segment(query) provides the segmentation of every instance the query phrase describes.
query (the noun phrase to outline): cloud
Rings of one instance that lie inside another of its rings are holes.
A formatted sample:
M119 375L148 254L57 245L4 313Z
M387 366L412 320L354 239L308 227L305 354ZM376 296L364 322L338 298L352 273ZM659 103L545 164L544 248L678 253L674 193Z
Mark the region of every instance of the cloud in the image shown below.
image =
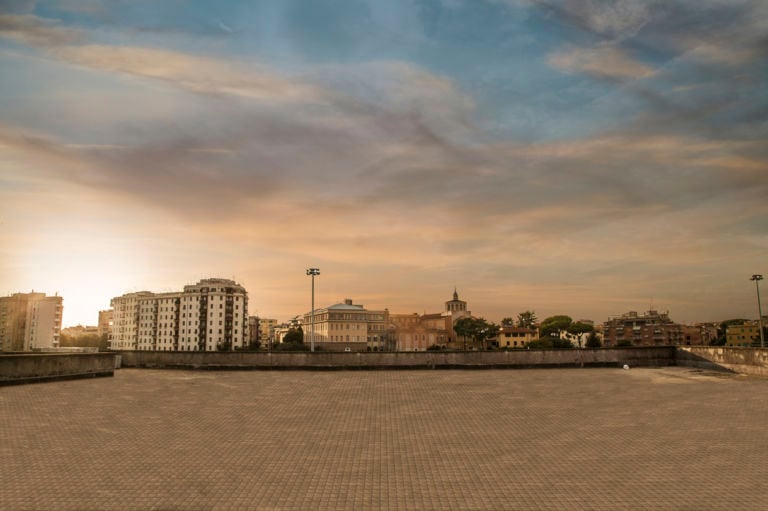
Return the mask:
M42 18L32 15L0 14L0 36L29 45L39 47L53 47L59 45L76 43L84 39L84 35L82 31L61 26L59 21Z
M560 0L528 0L527 4L542 13L546 18L568 29L577 29L592 39L594 45L605 44L638 54L648 55L655 59L670 59L692 51L698 58L715 63L730 65L758 60L765 57L768 51L765 41L765 34L768 27L768 4L760 0L611 0L604 1L584 0L564 1Z
M88 15L99 14L105 12L106 6L103 0L57 0L55 5L59 9L66 12L81 13L90 14Z
M572 73L586 73L599 78L615 80L621 80L640 79L654 75L654 68L633 59L620 49L612 46L602 45L594 48L581 48L575 47L553 53L548 58L548 63L555 68Z
M0 176L6 189L20 188L20 177L52 193L80 194L79 203L98 196L98 206L78 216L62 207L60 225L79 225L82 218L100 217L99 208L109 209L111 224L135 229L137 251L164 251L162 271L182 273L181 267L250 268L255 289L274 276L271 286L282 290L284 269L315 261L336 278L357 290L380 285L381 295L397 297L398 281L430 280L433 287L458 279L505 301L520 295L520 290L572 303L582 299L625 300L615 292L627 272L639 272L628 292L645 296L645 278L661 290L664 280L687 266L733 271L764 252L767 144L762 110L765 102L753 81L732 78L748 74L752 55L733 53L756 45L724 43L717 37L695 45L713 10L685 24L671 15L674 8L642 10L618 1L601 14L595 2L559 4L586 33L547 56L554 68L598 78L602 83L558 77L568 90L552 85L548 112L534 106L535 98L511 89L537 121L568 118L592 133L531 143L491 139L475 122L499 103L468 95L456 79L398 60L306 64L289 75L260 61L203 56L170 49L92 44L103 33L91 31L72 40L33 36L43 30L72 30L39 18L16 24L15 40L42 50L34 66L70 67L72 79L41 98L57 107L59 122L72 129L57 136L46 119L37 134L28 128L46 107L38 107L34 116L9 115L0 130ZM600 133L591 121L595 102L625 101L628 94L638 107ZM647 40L678 26L681 31L653 46ZM127 98L141 114L127 116L116 106ZM103 110L96 129L86 111ZM370 279L369 262L377 265L375 284ZM13 208L26 202L18 197L5 205ZM694 12L677 1L679 12Z
M240 96L253 99L277 101L317 101L322 99L323 95L318 89L268 72L256 65L227 63L209 58L193 56L178 52L148 48L95 45L84 45L51 49L51 54L57 58L70 63L102 71L126 74L163 81L196 93Z
M647 2L639 2L635 0L617 0L610 2L586 2L584 13L584 17L588 25L594 30L600 33L608 34L621 39L635 35L651 20L651 8ZM575 3L569 3L572 8Z
M88 40L82 30L63 27L56 21L30 15L18 15L2 14L0 18L0 35L46 51L49 56L67 63L105 72L131 75L165 82L194 93L243 97L252 99L274 101L321 101L325 100L323 92L308 84L281 76L252 62L223 61L213 58L196 56L176 51L144 47L84 44Z
M33 12L36 4L36 0L4 0L0 6L0 11L3 11L7 13L25 14L29 14Z
M598 2L590 0L574 0L570 1L550 0L530 0L529 3L564 22L589 30L614 40L622 40L634 36L647 24L652 20L652 11L651 2L634 0L611 0Z
M761 51L757 48L744 48L730 47L722 45L709 43L693 44L692 49L688 50L686 56L693 59L705 62L709 62L731 67L738 67L747 64L761 56Z
M260 94L204 94L195 110L169 111L166 119L152 118L122 143L97 144L73 144L10 127L0 130L0 138L6 147L31 163L29 169L45 169L49 176L72 181L106 192L129 196L166 210L200 219L209 213L199 205L216 202L219 219L238 215L257 201L267 202L291 189L297 197L304 197L307 182L320 180L314 195L324 201L345 202L351 196L374 196L380 192L380 183L401 172L413 179L417 170L431 169L440 180L450 175L464 158L447 137L463 130L472 105L450 81L405 64L383 63L313 73L316 84L296 80L287 85L298 91L295 102L282 97L283 87L260 88ZM138 76L161 80L184 90L221 90L225 87L211 81L203 87L185 80L202 80L192 72L230 65L170 52L146 52L142 49L126 48L124 56L109 63L91 62L94 68L107 67L121 73L128 69ZM350 91L350 84L372 73L381 78L372 90ZM111 48L105 53L79 46L90 58L114 54ZM64 49L66 62L75 61L81 56ZM324 98L322 102L304 102L296 109L299 100ZM229 84L240 78L222 77ZM321 81L320 74L334 76Z

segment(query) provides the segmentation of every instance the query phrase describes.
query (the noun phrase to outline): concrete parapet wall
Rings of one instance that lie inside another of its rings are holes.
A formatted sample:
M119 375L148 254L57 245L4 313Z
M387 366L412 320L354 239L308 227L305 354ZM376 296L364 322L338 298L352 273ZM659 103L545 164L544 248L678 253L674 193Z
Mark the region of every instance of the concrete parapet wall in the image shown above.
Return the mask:
M531 368L540 367L620 367L625 364L632 366L669 366L675 364L675 347L639 347L638 348L500 351L486 352L418 352L334 353L330 352L300 353L289 353L237 352L231 353L209 352L172 352L130 351L120 352L123 367L213 369L397 369L420 368Z
M18 354L0 354L0 385L6 385L68 379L104 376L114 376L115 355L111 353L16 353Z
M686 346L678 348L677 357L677 365L697 368L727 370L742 374L760 376L768 376L768 349L733 347L700 347Z

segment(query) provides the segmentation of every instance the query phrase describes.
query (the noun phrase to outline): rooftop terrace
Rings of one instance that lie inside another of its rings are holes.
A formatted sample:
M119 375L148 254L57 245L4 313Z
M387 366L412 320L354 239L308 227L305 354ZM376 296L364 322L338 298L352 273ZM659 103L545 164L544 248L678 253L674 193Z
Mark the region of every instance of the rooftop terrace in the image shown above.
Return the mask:
M309 372L305 371L239 372L121 369L112 377L0 388L0 499L3 509L137 509L312 509L491 509L764 509L768 498L768 380L678 367L656 369L446 370Z

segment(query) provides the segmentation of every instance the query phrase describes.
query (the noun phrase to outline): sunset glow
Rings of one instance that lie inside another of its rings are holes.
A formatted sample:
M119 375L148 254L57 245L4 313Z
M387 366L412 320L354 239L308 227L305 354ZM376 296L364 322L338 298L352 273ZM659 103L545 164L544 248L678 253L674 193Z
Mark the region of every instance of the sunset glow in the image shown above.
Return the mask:
M401 313L439 311L456 287L474 314L496 321L531 308L541 318L557 313L602 322L609 316L653 306L681 323L755 316L753 273L768 273L768 3L756 0L562 2L558 0L406 0L347 2L282 0L253 2L16 0L0 5L0 294L37 291L64 296L64 325L94 324L111 297L138 290L169 291L211 276L234 279L248 289L250 313L283 320L310 310L310 285L305 268L319 267L315 300L322 307L350 298L369 307Z

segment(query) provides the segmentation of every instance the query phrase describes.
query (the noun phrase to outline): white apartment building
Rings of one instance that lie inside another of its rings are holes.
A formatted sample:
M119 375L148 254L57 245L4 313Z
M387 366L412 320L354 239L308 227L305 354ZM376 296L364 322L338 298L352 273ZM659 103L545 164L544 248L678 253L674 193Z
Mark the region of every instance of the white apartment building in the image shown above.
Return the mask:
M139 300L139 317L138 350L145 350L178 351L179 321L179 304L182 293L161 293Z
M54 348L58 348L61 327L63 307L63 298L59 296L48 296L38 300L31 301L27 311L25 345L25 350L36 350Z
M228 351L247 346L248 340L247 291L233 280L212 278L201 280L197 284L185 286L183 292L161 293L140 292L113 298L112 303L114 311L113 330L111 348L118 350L201 351Z
M10 296L0 298L0 351L27 351L35 349L57 348L59 344L63 307L63 298L59 296L47 296L43 293L33 293L15 293Z
M185 286L181 300L179 349L183 351L212 351L223 350L227 351L247 346L249 338L248 331L247 291L234 281L225 279L205 279L194 285Z
M111 300L111 306L113 310L113 321L110 344L110 349L117 350L138 350L139 321L140 301L145 298L151 298L154 294L147 291L125 294L119 297L116 297Z

